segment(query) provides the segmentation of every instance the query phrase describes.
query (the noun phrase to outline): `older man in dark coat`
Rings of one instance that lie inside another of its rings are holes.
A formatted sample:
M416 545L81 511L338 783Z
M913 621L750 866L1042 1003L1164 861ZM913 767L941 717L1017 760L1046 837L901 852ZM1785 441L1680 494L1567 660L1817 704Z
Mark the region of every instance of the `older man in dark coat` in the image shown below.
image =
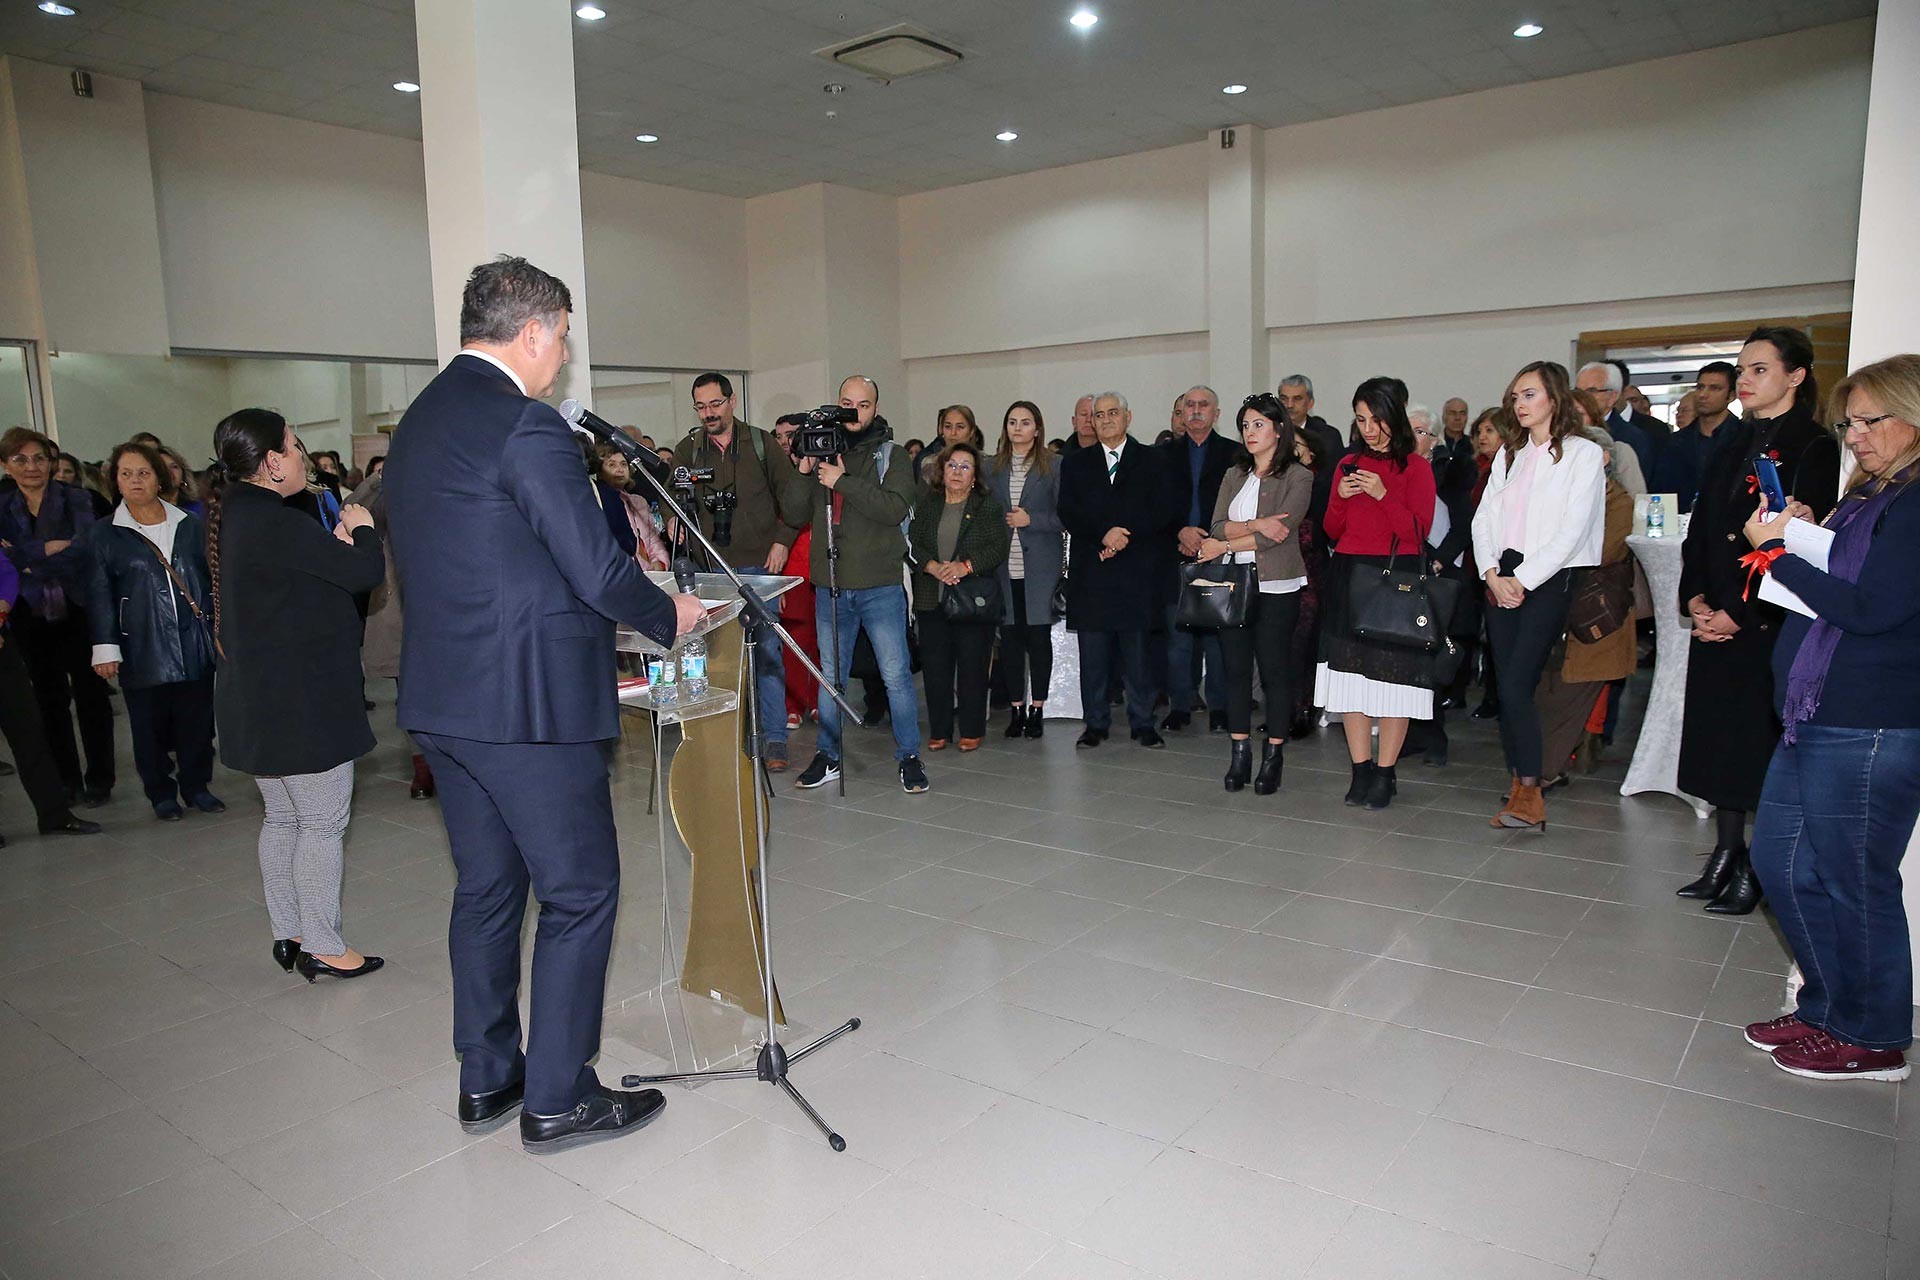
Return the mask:
M1094 408L1096 444L1067 456L1061 463L1059 514L1070 541L1067 624L1079 635L1084 730L1076 745L1095 748L1107 738L1112 716L1107 692L1116 662L1124 668L1128 717L1133 739L1145 747L1164 747L1164 740L1154 728L1152 714L1158 682L1149 662L1149 634L1162 624L1175 585L1175 533L1184 510L1180 490L1161 453L1128 437L1131 415L1125 398L1114 391L1097 396Z

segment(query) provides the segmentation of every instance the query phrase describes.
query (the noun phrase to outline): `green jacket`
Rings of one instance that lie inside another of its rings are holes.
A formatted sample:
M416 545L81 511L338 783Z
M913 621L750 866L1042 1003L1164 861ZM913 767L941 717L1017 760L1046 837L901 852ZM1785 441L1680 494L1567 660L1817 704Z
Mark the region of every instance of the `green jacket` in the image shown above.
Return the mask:
M712 445L704 428L696 428L674 448L676 466L715 469L715 479L695 491L701 497L733 488L737 499L731 525L731 545L718 549L729 565L736 568L762 567L773 544L790 547L807 515L814 482L800 475L786 452L770 434L744 421L736 421L733 439L724 451ZM713 532L713 514L701 503L695 518L709 539Z
M891 432L879 417L866 430L852 437L850 450L843 458L846 473L831 492L809 476L813 490L809 577L815 586L828 586L828 526L831 498L838 498L839 520L833 535L838 548L837 583L841 589L856 590L901 584L906 545L901 529L920 491L913 462L902 448L891 445ZM880 475L878 456L884 443L891 449L884 479Z
M1011 538L1004 507L990 493L976 492L967 499L953 559L971 562L974 576L992 580L1008 555ZM939 609L942 584L920 566L941 558L937 546L938 528L946 503L943 491L925 492L916 505L908 533L915 566L912 576L912 606L915 611L927 612Z

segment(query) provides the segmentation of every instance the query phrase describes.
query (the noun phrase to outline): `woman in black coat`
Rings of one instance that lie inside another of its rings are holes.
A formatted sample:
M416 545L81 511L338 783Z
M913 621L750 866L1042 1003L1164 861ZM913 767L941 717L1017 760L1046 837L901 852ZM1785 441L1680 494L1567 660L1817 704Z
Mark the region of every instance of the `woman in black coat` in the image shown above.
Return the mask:
M1700 878L1677 891L1683 897L1709 900L1705 910L1719 914L1748 914L1762 895L1749 861L1745 821L1755 811L1780 730L1774 707L1771 659L1783 612L1748 592L1748 570L1739 560L1748 549L1741 530L1756 506L1755 460L1765 455L1777 465L1783 489L1823 519L1837 501L1840 448L1832 434L1815 421L1816 391L1811 340L1796 328L1758 328L1741 349L1737 390L1747 414L1707 462L1684 544L1679 606L1692 622L1678 777L1679 788L1715 806L1718 838Z
M209 524L209 553L221 663L216 680L215 705L222 753L229 767L255 775L266 809L259 847L263 887L274 929L275 961L307 978L361 976L384 963L348 947L340 935L340 894L344 834L350 815L354 760L376 745L363 708L359 651L361 623L354 597L382 583L385 565L381 539L364 507L348 506L332 534L288 501L307 488L307 460L285 419L267 409L246 409L229 416L215 429L215 451L232 478Z
M1001 590L996 577L1009 552L1010 536L1004 509L984 486L980 451L971 443L961 439L940 452L935 465L941 486L921 495L909 522L909 546L913 557L912 593L927 700L930 751L943 749L953 735L957 712L960 751L979 748L986 724L989 662L995 629L1001 619ZM952 620L943 610L943 591L951 585L988 601L988 617Z
M211 633L212 593L201 520L159 497L167 475L164 455L142 443L118 445L109 459L108 472L121 500L110 521L96 525L88 540L86 613L91 631L93 668L101 678L118 677L125 698L135 761L147 797L158 819L177 822L183 815L182 801L205 813L224 813L225 805L209 791L214 757L213 730L214 647Z

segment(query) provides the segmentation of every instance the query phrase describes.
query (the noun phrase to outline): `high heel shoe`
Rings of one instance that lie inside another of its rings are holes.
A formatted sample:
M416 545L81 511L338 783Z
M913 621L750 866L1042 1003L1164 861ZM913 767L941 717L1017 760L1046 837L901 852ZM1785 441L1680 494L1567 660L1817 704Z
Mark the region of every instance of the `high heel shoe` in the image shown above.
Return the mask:
M272 948L272 956L282 969L289 973L293 972L297 961L302 954L299 942L291 939L281 939L275 941Z
M1765 896L1757 876L1753 869L1748 851L1742 848L1737 855L1732 873L1723 891L1704 907L1705 912L1722 915L1746 915L1754 911Z
M1261 765L1254 782L1254 793L1263 796L1274 794L1280 788L1284 759L1284 743L1277 744L1270 741L1266 743Z
M1238 739L1231 743L1229 768L1224 779L1224 788L1230 792L1238 792L1246 785L1252 774L1252 764L1251 743L1246 739Z
M1011 718L1004 734L1006 738L1011 739L1021 737L1026 727L1027 708L1021 705L1014 705L1011 710Z
M1701 876L1676 891L1676 895L1684 898L1700 900L1713 900L1723 892L1732 878L1737 859L1747 851L1743 846L1730 847L1717 847L1708 855Z
M376 956L364 956L361 964L353 969L341 969L328 964L303 951L295 960L295 966L310 984L322 976L345 979L363 976L384 967L384 958Z

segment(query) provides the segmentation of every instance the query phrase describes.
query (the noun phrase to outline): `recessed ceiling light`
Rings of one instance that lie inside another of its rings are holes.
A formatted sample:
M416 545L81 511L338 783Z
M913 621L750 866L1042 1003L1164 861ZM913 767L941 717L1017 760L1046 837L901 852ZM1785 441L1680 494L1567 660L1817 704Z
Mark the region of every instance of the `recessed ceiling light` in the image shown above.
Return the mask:
M1223 87L1222 92L1229 95L1238 95L1247 92L1247 86L1243 84L1231 84Z
M1542 33L1544 28L1536 23L1526 22L1515 28L1513 35L1517 38L1526 39L1534 37Z
M1005 130L996 134L996 139L1004 143L1012 142L1017 139L1019 135L1015 132L1011 130Z
M649 133L637 134L635 140L643 144L653 144L659 142L659 136Z
M36 7L41 11L50 15L64 17L76 15L77 10L67 5L51 0L45 0Z
M582 20L591 22L602 20L607 16L605 10L592 3L578 5L575 11L575 15Z
M414 82L404 80L393 83L392 88L397 91L407 94L413 94L421 92L421 86Z
M1074 27L1084 30L1092 27L1098 23L1099 19L1098 15L1088 9L1083 8L1075 12L1069 20Z

